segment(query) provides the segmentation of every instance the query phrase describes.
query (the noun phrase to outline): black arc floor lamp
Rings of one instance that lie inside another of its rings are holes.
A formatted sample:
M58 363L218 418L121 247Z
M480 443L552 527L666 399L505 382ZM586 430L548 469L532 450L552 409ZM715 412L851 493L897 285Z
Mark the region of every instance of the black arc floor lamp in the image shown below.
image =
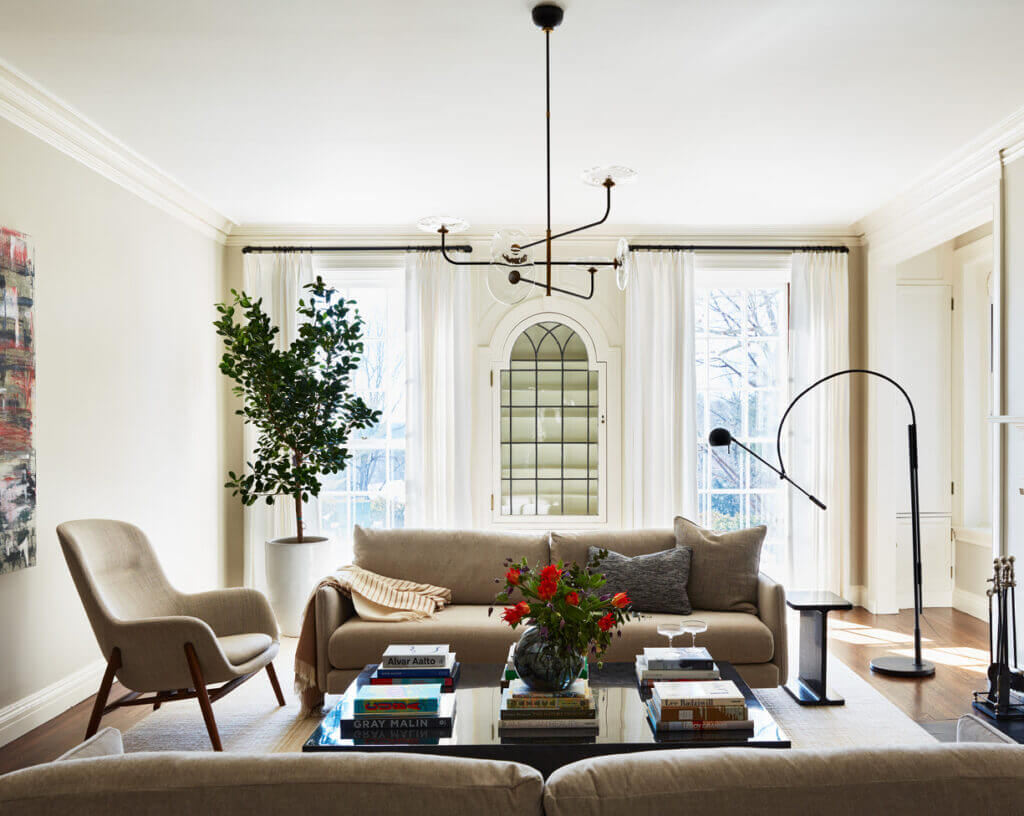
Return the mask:
M825 504L792 480L786 471L781 449L782 431L789 414L798 401L815 388L832 379L849 374L865 374L877 377L891 383L905 399L910 409L911 421L908 427L908 448L911 506L913 572L914 584L914 657L886 656L873 659L869 664L872 670L881 674L905 677L922 677L934 675L935 665L922 659L920 617L922 610L922 576L920 534L920 515L918 477L918 454L916 413L912 402L906 390L892 378L873 370L857 368L838 371L821 378L800 392L790 403L783 414L778 427L776 445L779 467L774 466L732 437L730 431L724 428L714 428L709 435L709 445L714 446L727 446L734 443L790 484L822 510L827 509Z

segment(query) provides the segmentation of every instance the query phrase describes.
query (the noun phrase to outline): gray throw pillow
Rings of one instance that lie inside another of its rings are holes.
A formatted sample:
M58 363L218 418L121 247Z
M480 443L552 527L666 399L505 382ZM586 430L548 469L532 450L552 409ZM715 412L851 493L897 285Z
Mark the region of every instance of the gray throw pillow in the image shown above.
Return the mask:
M693 611L687 593L687 585L691 560L691 552L687 547L677 547L673 549L632 557L609 551L608 556L596 569L604 574L606 581L603 592L624 592L629 596L633 611L689 614ZM601 550L591 546L588 557L592 558Z
M678 516L673 523L678 549L691 548L692 554L687 592L693 608L703 610L757 613L757 594L760 554L767 528L762 526L732 532L716 533L704 529L684 518Z

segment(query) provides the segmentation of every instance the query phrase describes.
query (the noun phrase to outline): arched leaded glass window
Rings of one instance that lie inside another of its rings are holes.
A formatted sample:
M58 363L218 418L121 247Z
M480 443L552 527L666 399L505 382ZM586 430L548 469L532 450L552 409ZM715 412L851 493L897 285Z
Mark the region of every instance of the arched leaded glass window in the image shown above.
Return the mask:
M542 321L527 327L514 342L507 366L500 371L501 514L507 516L535 516L556 515L593 516L599 515L599 373L590 369L587 348L575 331L560 322Z

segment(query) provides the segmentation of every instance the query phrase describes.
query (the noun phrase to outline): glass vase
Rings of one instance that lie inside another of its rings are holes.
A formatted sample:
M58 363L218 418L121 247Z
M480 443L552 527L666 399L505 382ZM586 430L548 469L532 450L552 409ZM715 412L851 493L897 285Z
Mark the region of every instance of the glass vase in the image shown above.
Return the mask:
M560 692L568 688L579 676L584 666L585 661L583 656L575 653L567 655L559 649L542 631L540 627L532 626L524 631L514 651L513 664L520 678L531 690L547 692Z

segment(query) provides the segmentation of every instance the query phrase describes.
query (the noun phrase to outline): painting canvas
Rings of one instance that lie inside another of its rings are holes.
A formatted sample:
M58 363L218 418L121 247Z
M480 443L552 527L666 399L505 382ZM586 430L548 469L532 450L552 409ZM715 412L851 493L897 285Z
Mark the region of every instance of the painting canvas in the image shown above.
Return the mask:
M33 432L35 373L34 302L34 256L29 236L0 227L0 367L0 574L34 566L36 562L36 469Z

